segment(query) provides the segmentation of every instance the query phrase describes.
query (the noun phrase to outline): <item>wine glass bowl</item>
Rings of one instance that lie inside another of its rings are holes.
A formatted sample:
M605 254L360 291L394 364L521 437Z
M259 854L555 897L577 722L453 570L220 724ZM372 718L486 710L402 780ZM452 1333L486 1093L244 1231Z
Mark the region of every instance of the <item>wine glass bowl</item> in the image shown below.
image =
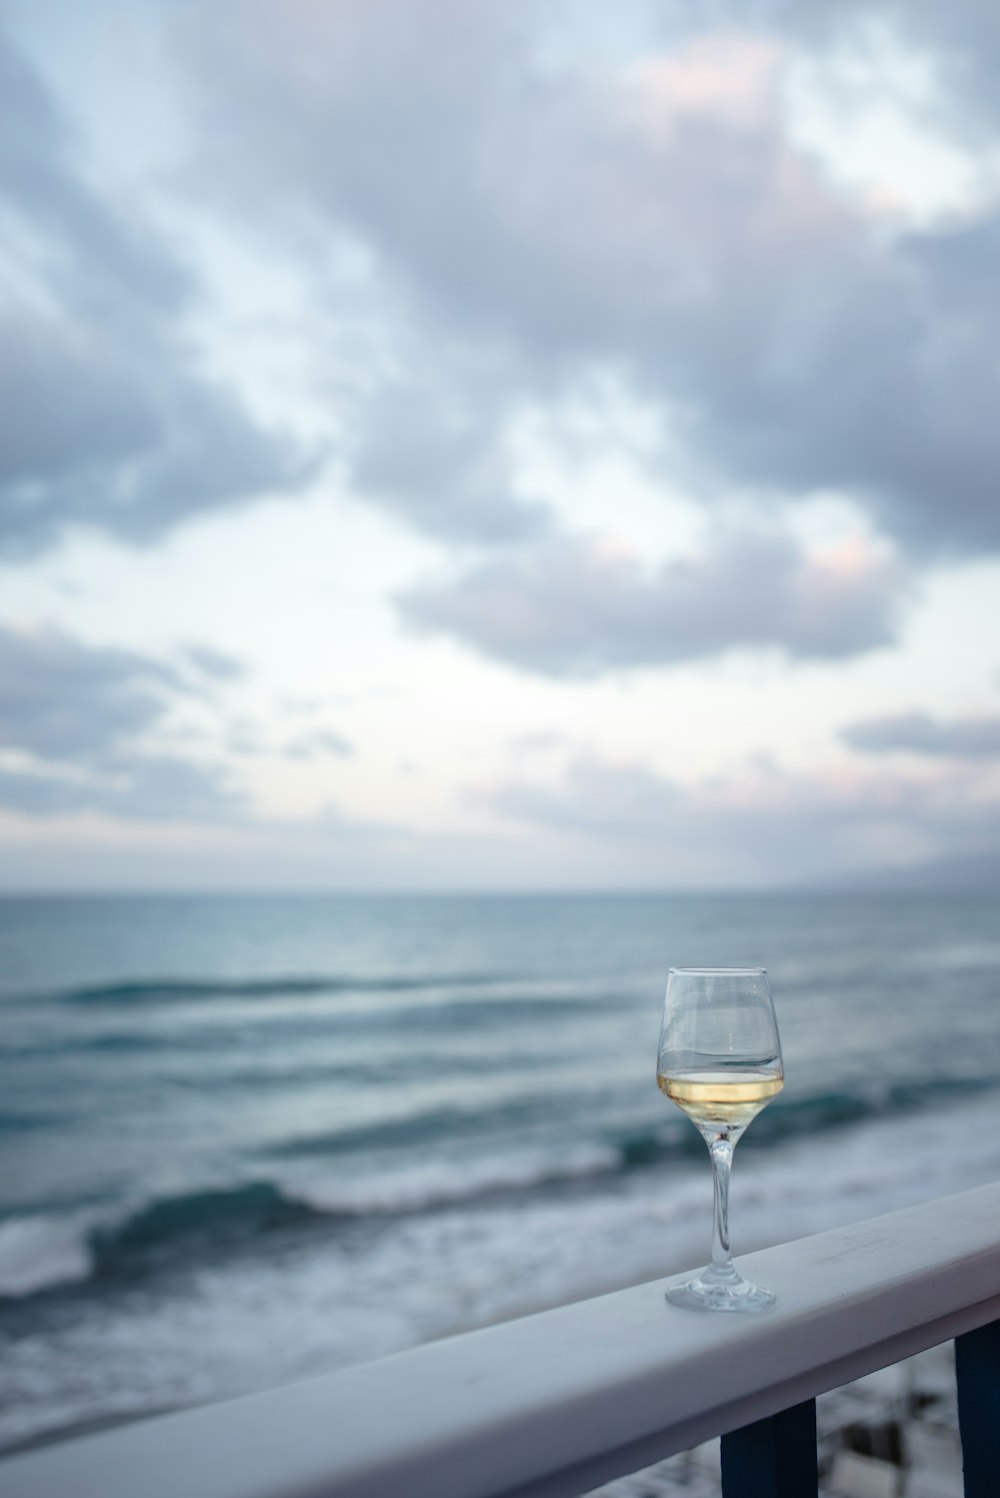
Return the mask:
M707 1143L713 1169L715 1205L712 1262L692 1279L666 1289L669 1302L694 1309L728 1311L762 1311L774 1305L774 1292L750 1283L735 1269L730 1252L728 1222L729 1177L735 1145L753 1119L783 1087L783 1068L780 1040L766 972L758 968L670 968L658 1051L657 1080L660 1089L693 1121Z

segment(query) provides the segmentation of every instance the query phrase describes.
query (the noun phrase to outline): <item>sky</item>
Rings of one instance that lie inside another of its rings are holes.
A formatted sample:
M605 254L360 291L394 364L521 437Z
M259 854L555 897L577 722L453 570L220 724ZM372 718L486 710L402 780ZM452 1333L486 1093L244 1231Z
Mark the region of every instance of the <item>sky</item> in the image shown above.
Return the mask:
M1000 850L1000 11L986 1L693 0L683 3L476 0L0 0L0 885L2 889L752 889L844 881L998 878Z

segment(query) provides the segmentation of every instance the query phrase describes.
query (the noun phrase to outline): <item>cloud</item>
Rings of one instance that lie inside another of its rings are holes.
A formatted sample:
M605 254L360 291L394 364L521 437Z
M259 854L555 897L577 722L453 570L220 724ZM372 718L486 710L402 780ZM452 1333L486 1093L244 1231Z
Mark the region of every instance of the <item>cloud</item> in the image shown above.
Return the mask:
M308 470L287 445L258 429L229 394L186 371L167 331L123 330L119 341L76 319L0 315L0 550L25 556L55 541L68 524L94 525L132 541L148 542L175 525L202 512L300 483Z
M87 646L58 630L23 632L0 626L0 746L28 752L46 760L102 759L124 740L140 734L154 725L164 708L164 689L178 685L172 669L137 653L120 649Z
M12 289L6 297L0 284L0 549L24 555L52 543L68 523L96 525L138 542L148 540L195 513L301 483L310 468L289 442L260 427L229 392L204 377L183 337L183 318L195 305L195 282L174 251L144 223L131 205L119 207L88 181L77 159L73 134L37 78L0 33L0 198L8 231L1 267Z
M838 659L893 642L905 579L897 563L858 544L834 553L809 557L782 536L751 533L727 536L697 559L667 563L655 571L644 568L635 557L601 542L562 537L533 550L487 560L453 581L413 588L396 598L402 617L412 628L445 632L485 654L547 675L585 677L624 667L666 664L706 657L737 648L776 648L798 658Z
M235 657L211 647L203 645L193 645L186 648L185 655L204 676L219 682L233 681L243 678L246 673L243 663Z
M558 398L585 369L610 367L666 417L683 416L685 479L706 502L736 483L791 502L814 489L844 488L868 507L877 524L917 553L956 555L1000 547L1000 433L989 404L1000 373L1000 300L993 289L1000 217L983 210L979 223L912 232L848 198L791 138L782 87L797 48L858 37L863 8L826 6L672 7L650 21L643 55L552 63L553 20L524 5L350 0L328 9L307 0L251 0L237 29L207 6L173 21L174 54L199 106L198 211L224 203L286 255L292 242L317 247L312 290L335 326L368 319L352 389L337 391L344 463L358 492L436 536L486 544L537 540L548 524L545 507L522 489L503 433L518 407ZM253 420L229 391L206 379L182 334L199 289L189 266L134 210L88 180L72 129L26 64L0 39L0 191L15 231L9 252L35 295L0 315L0 546L24 554L51 543L69 523L96 525L141 543L203 511L294 488L314 470L291 443ZM990 79L1000 43L989 8L974 4L946 17L930 4L885 4L877 8L907 45L938 47L940 128L957 130L969 78ZM365 265L365 297L327 272L333 250L347 244Z
M582 850L603 847L611 874L632 866L636 883L650 879L688 887L704 882L737 886L757 882L773 884L912 865L935 859L970 859L1000 855L1000 804L995 787L971 784L968 777L907 777L833 774L796 775L758 766L696 785L684 785L640 766L582 757L572 762L560 784L518 778L478 789L475 802L510 821L553 832Z
M0 805L39 816L90 810L131 818L215 819L231 815L242 803L219 769L141 746L155 735L173 697L185 687L173 669L139 653L115 648L89 646L57 630L17 631L0 625L0 748L21 763L0 767Z
M306 732L293 739L285 748L285 756L291 759L310 759L327 755L346 757L353 756L355 752L353 743L341 734L328 730L317 729Z
M889 39L910 49L911 76L925 72L930 57L945 97L936 101L948 111L947 124L979 135L984 123L995 123L998 117L994 69L1000 50L1000 17L991 0L964 0L958 5L943 8L936 0L824 0L807 8L791 0L733 0L722 6L714 0L686 0L681 8L664 7L663 18L666 30L723 24L727 16L732 23L760 25L800 39L818 49L838 43L860 49Z
M537 535L547 527L547 507L513 494L513 465L502 443L506 395L471 372L448 370L440 358L425 357L420 378L389 380L360 404L359 414L345 445L352 483L364 497L385 505L422 530L443 538L486 543L507 542Z
M209 7L188 18L184 56L213 124L213 154L202 167L230 207L259 221L262 198L282 224L288 216L365 245L375 275L430 333L421 346L403 348L404 374L371 380L372 432L355 455L357 482L425 528L461 535L509 531L515 517L501 500L489 501L493 454L488 433L432 410L461 386L435 379L438 349L502 348L517 393L542 400L586 366L614 367L667 414L681 412L703 499L737 484L761 486L790 502L815 489L846 489L868 506L878 525L919 553L957 555L1000 547L1000 425L991 418L990 395L1000 379L1000 299L992 288L1000 219L914 232L846 195L790 136L783 91L785 71L808 28L784 4L739 11L697 6L663 23L658 46L636 60L553 64L545 22L527 6L455 4L453 0L347 0L332 10L305 0L255 0L237 34ZM948 33L947 85L972 63L976 30L890 5L903 40ZM424 392L415 409L433 411L424 446L404 419L399 463L383 416L407 388ZM826 6L816 29L849 42L860 12ZM413 454L412 486L402 457Z
M227 820L245 809L245 799L227 784L222 771L168 755L121 756L117 769L105 763L102 774L78 778L57 774L20 772L0 769L0 806L27 815L60 817L83 812L104 814L128 820L212 823Z
M133 314L153 316L178 312L194 289L189 273L176 258L132 217L117 212L87 182L75 161L74 131L35 72L0 31L0 137L5 145L0 162L0 184L7 206L17 214L20 234L34 241L58 292L114 319L130 307Z
M1000 759L1000 716L967 717L950 721L942 720L924 712L909 712L864 720L851 725L841 735L847 743L856 749L878 753L904 751L932 757L970 759Z

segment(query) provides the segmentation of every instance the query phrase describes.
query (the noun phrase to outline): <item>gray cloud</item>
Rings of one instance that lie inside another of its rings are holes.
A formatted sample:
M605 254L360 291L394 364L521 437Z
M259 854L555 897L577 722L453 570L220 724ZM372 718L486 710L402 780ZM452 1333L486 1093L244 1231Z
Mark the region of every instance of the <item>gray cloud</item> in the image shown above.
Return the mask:
M310 759L328 755L343 757L352 757L355 751L352 742L342 735L331 730L315 729L300 734L285 747L285 756L291 759Z
M345 460L359 491L435 535L485 543L537 540L548 524L544 507L515 491L501 430L517 406L564 392L583 369L610 367L667 414L682 411L690 448L685 476L704 498L748 482L790 501L815 488L848 488L888 531L919 553L959 554L1000 547L1000 431L989 402L1000 375L1000 300L994 284L1000 220L886 239L883 225L842 201L817 164L789 144L781 110L781 43L845 41L877 11L906 39L935 47L946 85L940 116L950 130L997 125L992 84L1000 27L985 3L942 9L930 3L797 7L780 0L746 6L667 5L643 23L660 48L649 67L554 65L546 51L552 19L525 5L349 0L328 11L301 0L254 0L237 29L208 7L189 9L176 24L177 50L200 103L200 200L236 205L255 233L308 221L324 265L341 239L362 247L371 264L372 355L341 402ZM301 483L310 468L288 442L260 428L230 395L201 376L178 334L197 287L175 250L85 177L70 128L29 68L0 40L0 191L18 232L13 241L51 306L0 311L0 545L25 553L51 542L69 522L101 526L141 542L194 514ZM353 315L353 290L319 274L334 322Z
M504 419L505 398L492 381L459 376L428 357L420 379L390 381L362 402L346 448L353 483L362 494L404 515L413 524L434 535L466 541L506 542L536 535L547 527L547 510L542 504L515 497L511 491L511 467L496 434Z
M780 44L796 29L809 40L850 36L860 9L823 6L813 28L796 19L787 3L741 11L713 5L669 11L661 54L650 68L619 72L540 65L538 14L518 6L349 1L331 12L294 0L256 0L253 25L233 32L209 8L187 28L187 59L210 93L216 145L215 180L258 215L262 182L272 204L363 239L388 283L401 287L436 329L434 344L483 341L504 348L520 392L539 394L588 364L613 365L666 410L683 409L693 450L702 458L703 494L737 481L766 486L792 499L815 488L849 488L881 524L917 551L956 554L1000 546L1000 425L991 418L990 395L1000 381L1000 303L993 277L1000 220L886 239L883 223L846 203L813 160L790 145L781 111ZM417 476L409 493L390 427L379 424L358 458L358 476L424 526L463 535L462 490L475 509L477 459L461 433L435 446L431 467L442 468L439 502ZM938 38L955 90L982 44L998 50L997 27L981 6L936 20L933 6L885 6L903 37ZM413 358L409 377L435 394L433 352ZM429 463L418 442L413 449L416 470ZM489 443L471 432L485 462Z
M590 676L616 668L677 662L717 654L736 647L778 648L796 657L836 659L892 642L905 581L897 563L863 554L848 566L806 558L784 537L744 533L723 538L713 551L694 560L669 563L651 573L632 558L607 551L600 545L563 537L531 551L489 560L454 581L412 589L397 598L402 616L411 627L446 632L483 653L525 668L557 676Z
M97 344L64 321L13 314L2 325L3 358L0 369L0 479L12 510L16 507L15 486L26 484L20 508L28 515L42 510L61 474L86 473L88 466L99 472L139 457L156 439L158 424L148 399L129 377L127 368L112 346Z
M29 814L50 815L88 810L132 818L211 820L229 816L243 803L216 767L134 746L157 731L171 698L184 689L179 676L167 666L130 650L88 646L57 630L21 632L0 626L0 749L31 757L31 769L0 768L0 804Z
M301 482L309 468L290 443L259 427L228 392L201 376L181 338L180 317L193 306L195 287L190 273L170 248L141 223L134 211L119 209L87 181L74 156L72 132L33 73L0 35L0 204L13 231L6 242L26 280L41 288L38 296L0 309L0 548L26 554L52 542L68 522L97 525L136 540L148 540L192 514Z
M91 775L79 779L48 773L33 774L0 769L0 806L28 815L63 816L81 812L100 813L123 819L146 821L180 820L212 823L231 818L245 808L245 798L231 789L218 769L193 763L174 755L122 757L116 774Z
M1000 717L968 717L947 722L924 712L912 712L874 718L855 723L844 730L842 738L855 749L876 752L906 751L934 757L948 757L968 759L1000 758Z
M55 286L70 301L86 304L92 312L116 318L126 309L145 317L178 312L193 288L187 270L129 215L120 214L87 184L74 162L73 130L33 70L0 32L0 188L7 206L19 214L21 231L34 241Z
M99 804L114 815L140 819L177 819L205 822L224 820L246 810L246 798L228 784L224 772L212 765L203 765L174 755L146 754L122 758L122 785L113 786L104 791Z
M883 40L886 34L914 50L924 63L929 55L944 84L944 97L937 101L946 111L945 123L952 132L965 132L969 138L981 140L982 127L995 124L1000 114L995 85L995 64L1000 51L1000 15L991 0L963 0L952 6L942 6L935 0L819 0L805 7L792 0L692 0L669 0L658 8L653 23L666 43L697 29L709 29L732 23L742 28L763 27L800 40L814 49L853 43L860 56L871 53L872 40ZM852 82L849 76L840 80L841 88L849 94Z
M853 875L857 870L911 866L937 859L996 861L1000 853L1000 802L963 778L909 780L902 777L871 776L844 783L843 778L797 776L759 769L688 788L644 768L583 758L571 764L560 787L519 779L478 790L475 800L506 819L556 833L572 846L604 848L612 878L631 866L637 883L650 878L691 887L705 880L736 885Z
M53 541L69 523L96 525L142 543L195 514L301 480L305 472L286 449L253 426L229 394L189 377L176 367L168 343L138 339L125 356L120 349L92 347L92 331L0 320L0 549L26 555Z
M177 685L177 677L168 667L136 653L119 649L87 646L60 631L19 632L0 626L0 745L29 752L44 759L93 761L110 754L121 741L150 729L164 710L164 689Z
M185 652L186 656L204 676L219 682L238 680L245 676L246 672L243 662L226 653L205 645L190 645Z

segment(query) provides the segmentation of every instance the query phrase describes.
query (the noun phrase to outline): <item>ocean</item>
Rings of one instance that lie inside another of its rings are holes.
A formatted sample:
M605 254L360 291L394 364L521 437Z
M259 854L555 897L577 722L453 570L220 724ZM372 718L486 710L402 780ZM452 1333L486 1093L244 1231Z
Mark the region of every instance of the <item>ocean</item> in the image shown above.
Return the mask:
M752 1125L735 1156L731 1220L736 1254L972 1186L1000 1176L1000 924L996 894L517 897L171 896L0 899L0 1450L129 1416L265 1388L392 1352L431 1338L704 1261L710 1241L711 1187L707 1153L693 1125L660 1095L654 1081L656 1040L668 966L688 964L767 966L786 1053L786 1090Z

